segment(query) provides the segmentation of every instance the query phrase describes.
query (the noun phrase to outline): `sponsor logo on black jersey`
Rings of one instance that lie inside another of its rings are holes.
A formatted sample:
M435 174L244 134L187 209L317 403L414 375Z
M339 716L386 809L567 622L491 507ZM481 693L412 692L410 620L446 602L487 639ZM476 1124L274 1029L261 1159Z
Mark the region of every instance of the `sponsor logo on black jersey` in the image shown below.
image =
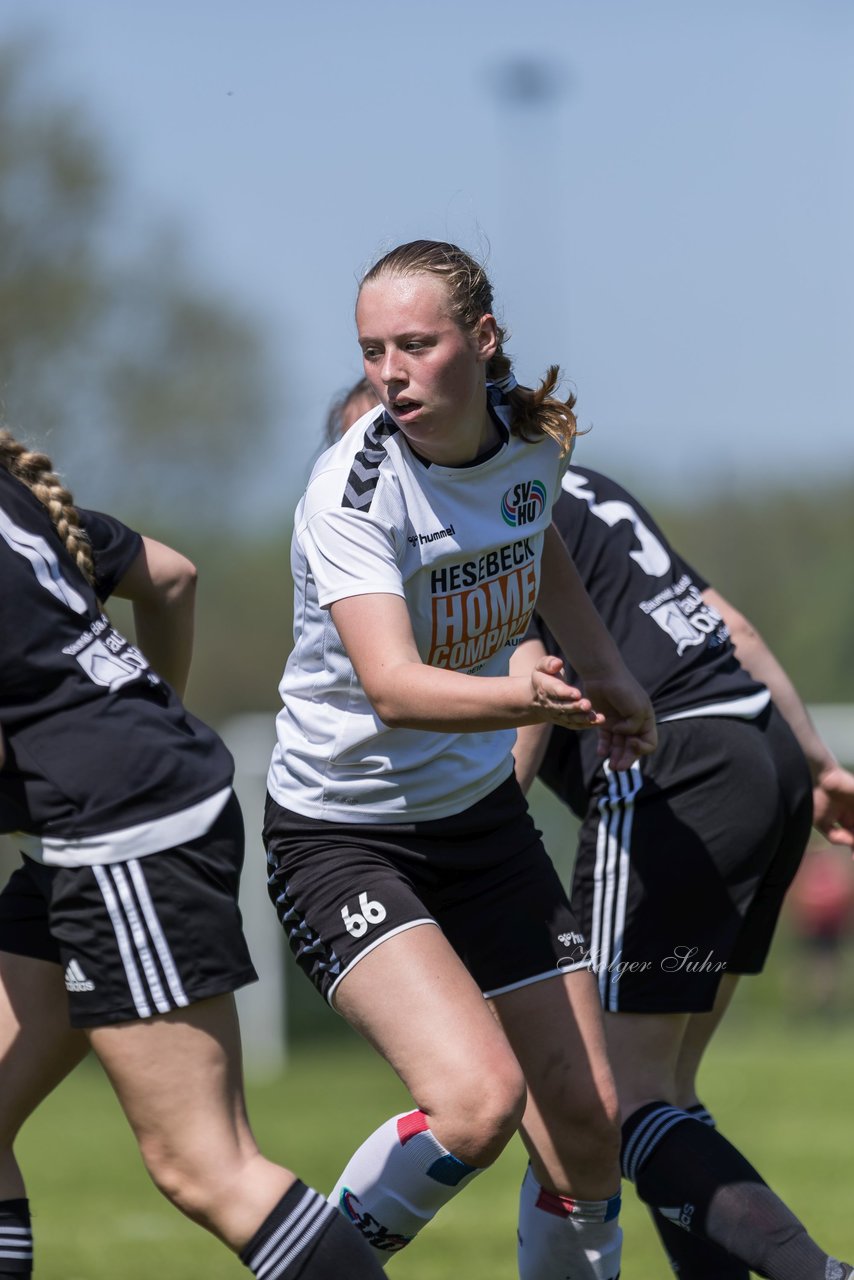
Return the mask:
M94 683L108 688L113 691L145 674L151 683L159 683L159 678L151 671L142 653L111 626L108 618L104 614L93 620L85 631L72 643L63 647L62 653L74 657L84 672Z
M532 524L540 517L546 505L547 499L547 488L540 480L531 480L515 484L504 493L501 503L501 514L505 523L513 528Z

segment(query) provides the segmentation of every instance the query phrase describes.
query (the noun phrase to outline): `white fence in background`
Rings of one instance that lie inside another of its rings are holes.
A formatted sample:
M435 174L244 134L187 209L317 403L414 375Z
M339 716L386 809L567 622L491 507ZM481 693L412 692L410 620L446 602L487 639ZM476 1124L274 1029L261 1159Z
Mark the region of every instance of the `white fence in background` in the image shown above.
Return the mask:
M254 963L259 975L259 981L238 991L237 998L247 1075L255 1079L273 1076L283 1068L286 1058L286 965L290 963L284 936L266 890L266 860L262 837L263 812L266 794L266 778L276 735L273 715L257 714L234 717L219 727L219 732L235 759L235 789L243 810L246 833L246 852L241 882L240 905Z

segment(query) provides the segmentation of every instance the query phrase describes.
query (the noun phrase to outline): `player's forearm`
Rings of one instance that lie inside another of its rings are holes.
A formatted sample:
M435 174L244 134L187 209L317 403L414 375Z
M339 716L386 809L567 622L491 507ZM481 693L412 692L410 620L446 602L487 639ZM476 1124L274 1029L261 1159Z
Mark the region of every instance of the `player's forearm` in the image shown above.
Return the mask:
M738 660L754 679L766 685L777 707L791 728L808 761L814 783L824 771L836 767L837 761L817 730L804 703L786 672L749 620L712 589L708 589L703 595L722 616L727 624Z
M137 644L154 670L166 680L182 698L186 689L192 659L194 618L194 592L187 590L172 598L158 603L133 601L133 609Z
M555 527L546 531L542 561L540 592L536 608L571 665L583 679L601 676L624 669L624 663L617 647L588 594L578 572Z
M197 576L195 566L180 552L144 535L141 550L115 589L115 594L132 602L137 644L154 670L172 685L181 697L185 692L192 656L196 583Z
M520 677L479 677L408 661L386 670L379 689L368 691L371 702L380 719L390 727L409 728L438 732L485 732L541 722L545 717L544 711L534 705L531 680Z
M753 677L767 686L778 709L787 721L807 759L814 782L818 781L823 772L836 766L837 762L829 747L823 740L789 677L758 636L747 643L736 644L736 653L743 665Z

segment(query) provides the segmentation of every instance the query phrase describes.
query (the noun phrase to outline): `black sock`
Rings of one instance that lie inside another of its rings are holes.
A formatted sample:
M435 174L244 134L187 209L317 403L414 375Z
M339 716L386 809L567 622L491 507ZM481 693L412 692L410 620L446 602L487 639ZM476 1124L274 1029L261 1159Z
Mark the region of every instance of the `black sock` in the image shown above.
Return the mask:
M650 1215L669 1260L673 1272L682 1280L750 1280L749 1269L743 1262L729 1254L710 1241L688 1231L666 1218L657 1208L649 1206ZM714 1118L700 1103L684 1109L693 1118L715 1129Z
M659 1100L637 1110L623 1125L623 1168L625 1176L634 1182L642 1201L659 1210L663 1217L724 1250L769 1280L827 1280L833 1273L833 1262L809 1236L801 1223L771 1190L745 1158L721 1135L683 1110Z
M23 1280L32 1276L33 1260L33 1241L29 1208L27 1198L0 1200L0 1280Z
M240 1253L240 1260L257 1276L263 1275L264 1280L368 1280L378 1280L385 1276L375 1254L354 1228L318 1193L297 1180L269 1215L253 1238Z

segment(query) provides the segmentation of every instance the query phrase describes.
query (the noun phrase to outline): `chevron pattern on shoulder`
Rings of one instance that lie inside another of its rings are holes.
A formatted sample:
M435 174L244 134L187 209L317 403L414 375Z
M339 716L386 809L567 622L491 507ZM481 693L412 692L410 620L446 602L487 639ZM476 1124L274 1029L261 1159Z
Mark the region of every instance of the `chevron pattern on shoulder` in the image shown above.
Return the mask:
M369 510L378 481L380 467L387 454L385 441L398 430L397 426L384 412L382 417L371 423L365 432L362 449L356 454L346 483L341 506L365 511Z

